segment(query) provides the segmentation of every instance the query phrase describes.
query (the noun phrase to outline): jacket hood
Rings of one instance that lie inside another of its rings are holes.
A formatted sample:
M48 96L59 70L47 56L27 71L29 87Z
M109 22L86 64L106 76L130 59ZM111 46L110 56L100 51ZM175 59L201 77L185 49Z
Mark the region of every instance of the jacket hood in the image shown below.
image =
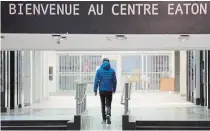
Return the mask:
M109 62L106 61L104 62L103 63L101 66L102 69L109 70L111 67Z

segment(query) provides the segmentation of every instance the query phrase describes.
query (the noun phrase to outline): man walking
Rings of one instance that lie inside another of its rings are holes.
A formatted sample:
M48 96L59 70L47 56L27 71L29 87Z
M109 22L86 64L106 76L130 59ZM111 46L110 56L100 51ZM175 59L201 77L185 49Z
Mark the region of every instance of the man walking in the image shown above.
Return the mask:
M101 102L102 119L104 120L101 122L105 124L107 121L107 124L111 124L111 108L112 98L112 94L115 93L116 89L117 82L116 75L114 69L111 68L109 61L109 59L105 58L104 57L101 67L97 70L94 83L94 91L95 95L97 95L97 91L99 86L99 91Z

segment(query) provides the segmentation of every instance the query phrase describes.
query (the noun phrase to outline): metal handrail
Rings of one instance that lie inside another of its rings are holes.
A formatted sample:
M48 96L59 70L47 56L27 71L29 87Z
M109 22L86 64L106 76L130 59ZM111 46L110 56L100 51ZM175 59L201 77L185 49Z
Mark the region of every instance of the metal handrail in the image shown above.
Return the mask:
M82 104L83 103L85 99L87 94L86 89L88 88L85 88L85 93L82 98L78 104Z
M131 92L131 83L125 83L123 90L123 92L121 98L121 104L124 105L124 114L128 114L127 113L129 109L128 102L130 100ZM123 101L124 99L124 103Z
M75 96L76 102L76 115L80 115L82 113L86 111L86 101L87 83L83 82L78 82L76 88L76 98Z
M121 95L121 104L125 104L126 103L122 101L126 100L130 100L131 92L131 83L127 83L129 84L128 91L128 98L125 98L125 92L126 94L125 90L126 86L125 88L126 84L126 82L123 88L123 93Z
M125 95L125 87L123 87L123 90L121 96L121 104L125 104L124 103L125 97L124 99Z

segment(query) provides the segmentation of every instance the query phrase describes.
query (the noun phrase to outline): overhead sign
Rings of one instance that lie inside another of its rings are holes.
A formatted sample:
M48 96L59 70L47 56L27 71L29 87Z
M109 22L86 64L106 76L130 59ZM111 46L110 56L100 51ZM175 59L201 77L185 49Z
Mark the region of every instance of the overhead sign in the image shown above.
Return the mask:
M87 2L75 1L35 1L3 1L1 4L1 22L2 26L1 33L59 33L82 34L210 34L210 1L205 1L200 2L196 1L163 1L126 1L128 2L120 1L85 1Z

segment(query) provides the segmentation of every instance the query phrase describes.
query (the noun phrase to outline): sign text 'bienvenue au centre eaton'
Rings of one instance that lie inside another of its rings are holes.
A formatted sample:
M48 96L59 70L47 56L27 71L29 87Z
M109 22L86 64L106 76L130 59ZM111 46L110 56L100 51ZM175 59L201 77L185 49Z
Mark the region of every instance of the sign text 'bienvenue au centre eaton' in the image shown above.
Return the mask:
M84 15L96 16L100 16L105 15L107 11L112 13L111 14L111 15L116 16L123 16L130 15L134 16L143 15L157 15L161 14L160 12L160 8L159 3L134 3L128 4L124 3L120 4L114 4L114 3L110 6L106 6L106 4L88 4L84 6L88 6L86 12L82 12L80 11L84 8L78 3L71 4L65 3L33 3L27 2L29 3L9 3L9 15L62 15L67 15L78 16L82 13ZM163 12L168 14L169 15L207 15L209 6L208 3L200 3L186 2L184 3L171 3L163 4L165 5L160 7L163 8L167 8L167 12Z

